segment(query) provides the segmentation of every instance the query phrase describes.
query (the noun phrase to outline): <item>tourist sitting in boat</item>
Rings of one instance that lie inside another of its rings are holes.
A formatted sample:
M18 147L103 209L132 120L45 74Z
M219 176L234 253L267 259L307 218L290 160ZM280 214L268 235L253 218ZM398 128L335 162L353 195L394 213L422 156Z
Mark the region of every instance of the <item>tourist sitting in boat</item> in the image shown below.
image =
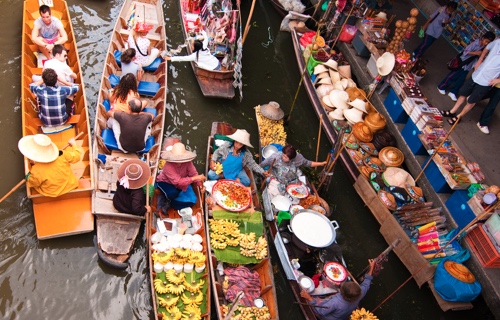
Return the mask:
M144 149L146 141L150 134L151 130L151 123L154 117L154 115L148 112L142 112L143 108L140 99L134 98L128 102L129 108L127 112L112 110L108 111L109 118L108 123L112 129L119 148L125 153L132 152L138 152Z
M137 82L140 82L144 73L141 64L137 62L136 51L134 48L128 48L122 53L120 57L121 65L122 75L125 75L129 73L133 74L136 78Z
M191 54L187 56L176 56L170 57L166 56L165 60L169 60L173 62L184 61L194 61L199 68L210 70L220 70L221 68L219 59L212 55L208 47L208 37L205 31L202 31L203 41L199 40L195 40L190 43Z
M57 86L71 86L74 82L77 76L69 66L66 61L67 61L67 52L63 45L55 45L52 50L53 58L44 62L43 69L52 69L57 72L58 79ZM39 85L43 83L42 77L38 75L33 75L33 80L35 84Z
M243 167L247 167L251 170L262 175L269 176L254 160L251 152L246 147L253 147L250 143L250 135L246 130L238 129L234 134L226 136L233 140L233 145L230 146L226 144L220 147L214 152L210 161L210 169L208 173L208 180L216 180L223 178L237 181L246 186L250 186L250 180ZM223 172L220 174L215 173L217 169L216 164L221 162Z
M151 42L147 37L148 32L153 28L153 25L141 22L137 22L135 26L132 33L128 38L127 42L129 47L135 49L137 53L137 57L136 61L142 65L140 66L148 66L160 55L160 51L156 48L151 46Z
M39 108L39 116L44 126L56 126L63 125L73 113L73 100L70 99L79 89L78 84L73 84L70 86L57 86L58 76L55 70L48 68L42 71L42 80L44 85L38 85L34 83L30 84L30 90L36 95Z
M105 96L105 100L109 99L111 110L118 111L128 112L129 108L127 103L134 98L139 99L140 95L138 91L137 80L135 76L131 73L128 73L121 77L119 82L112 91L111 97ZM142 101L143 108L147 105L147 101Z
M192 206L197 202L197 197L192 187L192 183L196 183L199 188L202 188L202 183L205 179L205 176L198 173L192 161L197 155L193 152L186 150L184 144L177 142L172 146L167 148L162 154L162 158L167 161L157 178L157 186L164 194L169 202L171 207L177 210Z
M47 135L39 134L26 136L20 139L18 146L19 150L25 157L29 159L31 166L30 172L26 176L26 182L28 187L33 188L39 193L48 197L56 197L78 188L78 181L72 172L70 164L77 163L81 157L82 151L78 146L74 138L72 138L68 141L69 147L61 152L56 145Z
M113 204L116 210L122 213L126 213L135 215L144 216L146 212L151 212L151 207L146 205L146 195L142 188L142 187L146 185L150 177L151 174L148 163L138 159L130 159L123 163L119 168L117 174L118 179L117 184L117 188L113 198Z
M298 178L301 174L299 167L303 166L306 167L317 167L326 165L326 161L322 162L316 162L308 160L302 155L296 151L294 147L290 145L286 145L281 152L275 153L264 160L260 165L263 169L271 165L271 174L278 179L279 182L285 185L298 182Z
M340 293L324 299L311 297L305 290L301 291L300 295L308 301L313 306L317 306L319 307L314 309L319 318L323 320L347 320L353 311L357 308L360 301L366 294L369 289L373 277L372 275L375 264L374 259L369 259L370 268L360 286L355 282L351 281L343 282L340 287Z
M46 5L43 5L39 7L40 18L35 19L31 37L34 44L35 43L42 54L49 58L51 57L51 53L55 45L60 44L64 44L68 39L67 33L64 29L62 22L57 18L52 16L50 7Z

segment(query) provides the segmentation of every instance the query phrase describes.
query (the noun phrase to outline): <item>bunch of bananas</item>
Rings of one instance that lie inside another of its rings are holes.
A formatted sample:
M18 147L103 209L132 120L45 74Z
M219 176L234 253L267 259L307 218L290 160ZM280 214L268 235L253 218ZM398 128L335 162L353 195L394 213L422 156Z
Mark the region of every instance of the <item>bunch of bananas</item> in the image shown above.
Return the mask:
M186 281L183 283L185 287L186 290L192 293L196 293L200 291L205 282L203 279L200 279L199 283L198 281L197 283L194 279L192 283L190 283Z
M161 279L155 279L154 282L154 287L156 292L160 294L165 294L169 292L168 288L167 287L167 282L165 282Z
M269 119L263 116L260 112L260 106L256 107L257 120L259 127L260 131L259 133L262 146L266 146L272 143L280 144L284 146L286 143L287 133L284 131L283 120L277 120L277 121Z
M163 307L167 308L167 309L177 304L179 297L167 295L166 299L158 296L158 304Z
M364 308L360 308L362 309L358 309L354 310L350 317L350 320L378 320L378 318L372 313Z
M178 285L184 282L186 277L186 274L182 272L178 274L176 273L174 269L172 269L166 272L166 279L170 282L174 284Z
M179 320L182 318L182 314L180 310L175 306L171 306L173 307L167 308L167 313L162 312L161 314L162 316L162 320Z
M183 319L192 320L201 320L201 309L195 304L189 304L191 305L187 305L183 313Z
M239 306L231 317L230 320L269 320L272 319L267 306L261 307L263 308L258 308L254 306L250 307ZM228 305L221 305L222 313L224 317L228 313L229 309Z
M265 258L267 255L267 241L264 236L260 236L258 240L255 249L256 253L255 254L255 258L260 260Z
M192 304L199 305L203 302L203 298L204 296L202 292L193 293L191 292L184 292L181 297L182 300L185 305L190 305Z
M215 173L218 175L222 173L223 171L223 167L222 163L218 162L215 165Z

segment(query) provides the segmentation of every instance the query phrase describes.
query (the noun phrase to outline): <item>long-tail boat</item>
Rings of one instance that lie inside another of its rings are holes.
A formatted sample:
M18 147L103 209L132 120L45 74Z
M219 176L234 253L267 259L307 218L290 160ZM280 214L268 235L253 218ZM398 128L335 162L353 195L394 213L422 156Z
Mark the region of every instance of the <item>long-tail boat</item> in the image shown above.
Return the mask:
M97 237L97 247L99 256L104 263L117 268L126 268L129 256L142 223L143 217L120 212L115 209L112 202L113 195L116 187L118 169L122 163L129 159L142 159L149 162L151 173L150 184L154 184L160 155L163 138L166 96L167 91L166 62L159 57L149 66L143 68L145 72L138 86L140 99L148 102L143 112L148 112L154 115L151 133L147 139L145 148L137 153L125 153L120 150L112 130L106 126L109 117L107 113L111 106L106 95L118 80L121 74L119 59L121 52L126 49L126 43L136 22L145 22L153 26L152 30L148 32L147 37L153 46L161 51L166 48L166 38L163 11L160 1L152 0L143 0L139 1L125 0L112 32L106 57L97 101L95 121L92 165L96 180L93 186L94 192L93 213L96 217Z
M240 239L238 246L227 246L227 249L215 248L212 244L211 239L215 239L215 224L228 221L233 225L238 225L238 237L255 235L255 241L261 237L263 242L266 238L262 214L259 210L261 207L253 174L250 170L246 170L251 182L248 192L251 199L247 209L239 212L230 212L213 202L213 197L207 198L205 202L207 236L209 240L210 250L208 250L212 285L213 301L218 319L226 319L241 313L268 314L271 319L279 319L272 264L270 260L268 245L263 249L265 254L261 257L245 256L241 254L243 247ZM230 135L237 130L227 123L214 122L208 140L206 173L208 174L210 160L214 150L215 136L220 135ZM252 283L252 289L258 290L258 295L253 291L255 300L248 303L249 296L241 298L239 290L234 288L240 286L243 292L247 286L242 284L250 280L240 279L242 283L234 283L240 274L248 274L250 278L259 280L258 285ZM216 183L224 183L231 180L220 180Z
M27 187L27 195L32 201L37 235L38 239L47 239L89 232L94 230L94 220L92 214L92 196L94 176L90 166L92 159L91 140L88 109L75 36L71 23L68 7L65 1L59 0L49 1L52 16L60 19L68 36L68 40L64 45L68 53L67 62L73 72L77 74L77 79L73 82L79 85L79 91L74 95L75 110L74 115L69 118L65 125L57 128L44 127L38 115L38 106L34 95L29 88L33 75L41 75L44 57L38 51L38 46L32 41L31 36L35 20L40 16L39 11L40 4L38 0L24 0L22 36L21 71L22 78L21 83L22 131L23 136L44 133L48 134L53 142L60 148L68 143L68 139L75 138L77 143L83 150L83 156L78 163L71 165L73 173L78 179L78 188L58 197L48 197L38 193L34 189ZM25 172L29 173L31 166L29 161L25 157Z

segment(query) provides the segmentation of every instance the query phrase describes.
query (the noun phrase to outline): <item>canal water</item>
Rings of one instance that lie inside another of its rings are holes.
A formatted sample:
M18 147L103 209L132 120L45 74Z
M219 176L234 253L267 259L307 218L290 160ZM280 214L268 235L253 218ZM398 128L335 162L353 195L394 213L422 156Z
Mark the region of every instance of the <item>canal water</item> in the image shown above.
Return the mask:
M144 234L140 233L127 269L119 272L98 262L93 233L44 241L37 241L31 206L24 189L19 189L0 205L0 316L6 319L153 319L144 244ZM309 159L315 159L318 129L318 121L303 89L295 98L300 78L293 53L290 35L279 31L280 18L267 0L256 0L251 29L244 46L243 71L243 100L235 99L230 101L203 98L189 64L178 63L169 67L166 134L180 136L183 142L200 155L196 160L196 166L203 172L207 136L213 121L225 121L252 133L252 145L258 145L254 106L273 100L280 103L287 114L294 104L290 123L286 128L289 143L293 144ZM20 91L20 57L22 24L22 0L1 0L0 25L3 34L0 40L0 94L2 105L0 109L0 145L5 153L0 159L2 170L0 194L6 194L23 176L22 156L17 149L17 142L21 136ZM334 209L333 217L340 225L337 236L350 270L357 275L367 264L367 259L376 256L388 246L378 231L379 225L361 201L339 164L336 169L327 200ZM122 1L68 0L82 64L89 108L93 114L108 40ZM493 319L483 301L478 301L472 311L441 312L428 288L419 288L411 281L376 312L380 319ZM410 276L395 255L391 254L384 270L374 281L368 294L361 305L371 310ZM281 319L303 319L274 255L276 290L278 295ZM164 1L163 7L166 18L168 42L174 48L183 41L178 16L178 5L176 1ZM330 147L325 136L321 135L319 158L324 159ZM241 5L245 18L249 13L251 2L247 0Z

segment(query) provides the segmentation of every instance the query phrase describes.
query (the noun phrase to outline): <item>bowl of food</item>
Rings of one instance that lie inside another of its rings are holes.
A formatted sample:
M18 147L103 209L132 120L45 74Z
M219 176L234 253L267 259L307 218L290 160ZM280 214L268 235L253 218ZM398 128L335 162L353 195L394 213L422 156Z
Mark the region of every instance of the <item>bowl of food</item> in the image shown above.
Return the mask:
M305 208L299 205L292 205L290 208L289 212L293 215L298 213L299 212Z
M306 186L302 184L289 184L286 188L287 193L291 196L299 199L306 198L309 194L308 190Z

